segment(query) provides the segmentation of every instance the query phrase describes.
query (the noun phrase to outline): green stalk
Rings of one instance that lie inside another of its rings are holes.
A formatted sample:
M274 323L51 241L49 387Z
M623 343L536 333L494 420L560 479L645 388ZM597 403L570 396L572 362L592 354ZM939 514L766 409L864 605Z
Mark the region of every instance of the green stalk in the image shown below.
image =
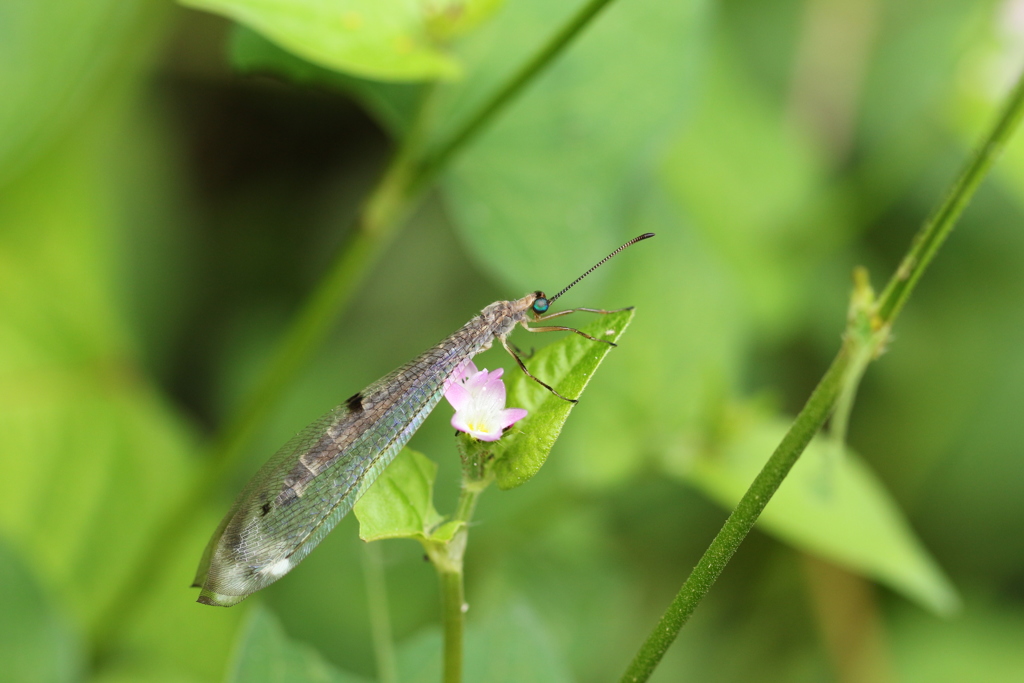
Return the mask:
M622 681L634 683L647 680L699 603L707 593L751 529L764 508L808 444L827 419L840 392L849 361L845 346L826 372L793 424L685 582L672 602L633 660Z
M398 675L395 651L390 619L390 612L381 549L377 543L366 543L362 555L372 639L377 671L377 683L398 683Z
M950 233L978 187L1018 126L1024 109L1024 75L1009 95L1000 116L980 147L975 151L961 175L949 191L944 202L917 234L910 250L880 296L879 317L888 324L892 323L899 314L920 278Z
M468 538L468 527L480 494L488 484L489 480L471 480L464 478L461 493L453 519L464 523L449 542L430 542L427 546L427 553L438 574L442 609L443 647L443 683L461 683L462 677L464 626L466 607L464 585L464 556Z
M450 163L451 159L474 138L547 67L563 52L582 31L612 0L590 0L530 59L472 115L468 117L461 127L446 141L438 145L435 151L429 153L420 166L419 174L421 182L429 182Z
M464 628L464 579L461 566L458 571L448 571L438 570L440 582L442 603L442 623L444 635L443 660L443 683L462 683L462 673Z
M632 661L622 678L622 682L637 683L648 679L699 603L708 592L800 455L834 409L843 389L850 361L850 344L848 339L782 440L681 588ZM1017 127L1024 112L1024 74L1007 99L1001 114L981 145L972 156L938 209L917 234L909 250L879 298L871 326L884 339L919 279L929 265L998 155Z

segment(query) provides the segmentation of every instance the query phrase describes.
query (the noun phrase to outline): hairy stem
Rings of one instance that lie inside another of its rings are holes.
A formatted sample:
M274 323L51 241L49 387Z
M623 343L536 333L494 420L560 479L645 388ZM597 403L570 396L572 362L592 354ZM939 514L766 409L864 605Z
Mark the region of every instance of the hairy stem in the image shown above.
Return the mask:
M845 348L833 362L791 427L689 576L653 631L638 652L622 680L631 683L647 680L701 600L708 592L802 452L829 416L840 391L849 360Z
M622 680L629 683L646 681L699 603L708 592L798 458L833 410L843 390L844 382L851 361L849 340L842 348L789 430L685 582L630 664ZM938 209L922 228L879 299L871 325L885 335L895 320L917 282L952 229L980 183L1018 125L1024 110L1024 74L1006 100L1002 112L980 146L970 159Z

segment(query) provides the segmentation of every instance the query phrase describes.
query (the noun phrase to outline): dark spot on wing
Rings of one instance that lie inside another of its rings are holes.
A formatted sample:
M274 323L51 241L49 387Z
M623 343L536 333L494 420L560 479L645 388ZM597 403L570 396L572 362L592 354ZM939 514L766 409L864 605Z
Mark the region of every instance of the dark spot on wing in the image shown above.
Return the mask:
M362 402L364 397L361 393L358 392L345 401L346 406L353 412L358 412L363 410Z
M268 514L271 508L271 507L270 503L264 503L261 508L262 517Z

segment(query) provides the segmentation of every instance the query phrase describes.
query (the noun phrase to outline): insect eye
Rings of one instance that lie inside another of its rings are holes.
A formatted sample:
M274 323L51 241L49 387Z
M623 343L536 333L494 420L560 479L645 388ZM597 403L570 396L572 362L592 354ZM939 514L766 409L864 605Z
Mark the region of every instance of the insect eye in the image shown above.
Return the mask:
M546 298L542 297L538 297L533 303L532 308L536 313L541 314L547 311L549 307L549 302Z

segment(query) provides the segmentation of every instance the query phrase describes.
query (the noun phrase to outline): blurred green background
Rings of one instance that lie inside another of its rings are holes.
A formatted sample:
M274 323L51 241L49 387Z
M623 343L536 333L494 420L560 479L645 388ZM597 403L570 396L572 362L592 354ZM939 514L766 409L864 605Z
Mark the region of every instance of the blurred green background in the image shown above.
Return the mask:
M167 519L200 489L212 442L250 396L293 317L332 263L427 87L438 78L429 138L448 134L582 3L534 0L421 2L194 0L212 13L144 0L0 0L0 681L376 680L365 581L369 565L350 516L295 572L235 609L199 606L189 585L204 544L247 476L305 423L451 332L493 300L559 289L617 245L644 230L659 233L588 278L561 301L567 306L636 307L638 315L574 412L543 471L524 487L484 494L467 555L469 681L615 681L839 348L853 266L863 263L881 285L989 122L1024 60L1024 2L979 0L618 0L445 171L356 290L325 344L289 383L231 471L184 518ZM655 674L654 681L1013 681L1024 678L1024 468L1020 413L1024 395L1024 142L1017 137L909 303L888 353L868 371L854 411L846 456L822 439L811 448ZM402 681L437 681L438 607L434 573L413 541L380 543ZM441 465L436 504L443 513L454 505L459 475L446 405L440 407L411 443ZM477 365L511 365L493 349ZM142 558L172 528L150 566Z

